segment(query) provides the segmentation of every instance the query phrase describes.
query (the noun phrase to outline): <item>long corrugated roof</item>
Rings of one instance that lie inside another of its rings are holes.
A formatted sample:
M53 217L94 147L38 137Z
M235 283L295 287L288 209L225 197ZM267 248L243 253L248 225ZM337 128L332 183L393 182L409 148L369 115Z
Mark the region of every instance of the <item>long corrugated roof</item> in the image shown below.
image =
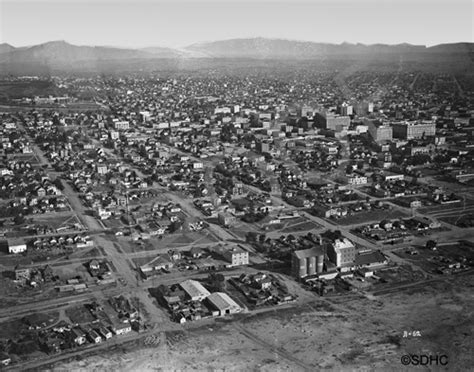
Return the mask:
M186 280L180 284L181 288L192 298L197 297L206 297L210 295L210 293L200 282L193 280Z
M228 309L240 309L240 306L229 296L225 293L219 292L215 292L208 296L207 299L220 311L224 311Z
M366 265L374 263L379 263L383 262L387 259L386 258L382 252L378 251L373 251L369 252L359 253L355 258L355 265L358 266Z
M299 259L324 255L324 252L322 247L320 246L315 246L315 247L308 249L295 251L294 253L298 259Z

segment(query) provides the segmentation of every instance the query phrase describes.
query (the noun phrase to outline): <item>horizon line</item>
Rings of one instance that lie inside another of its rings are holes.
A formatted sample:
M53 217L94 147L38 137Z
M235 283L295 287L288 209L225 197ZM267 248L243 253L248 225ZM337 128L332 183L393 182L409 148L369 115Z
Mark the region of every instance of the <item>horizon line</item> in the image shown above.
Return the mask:
M14 48L28 48L40 45L57 42L63 42L73 46L84 47L103 47L121 49L127 49L138 50L155 47L179 50L195 45L238 40L249 40L256 39L275 40L295 42L320 44L335 45L345 45L343 44L370 46L380 45L395 46L405 45L429 48L434 46L450 44L474 44L474 41L456 41L444 42L433 44L413 44L409 42L389 43L380 42L372 43L355 42L343 41L338 43L336 42L331 42L307 40L276 37L250 36L252 37L238 37L222 39L199 41L183 46L169 46L157 44L137 47L133 46L125 46L105 44L90 44L76 43L63 39L48 40L37 43L24 45L15 45L3 40L1 44L6 44Z

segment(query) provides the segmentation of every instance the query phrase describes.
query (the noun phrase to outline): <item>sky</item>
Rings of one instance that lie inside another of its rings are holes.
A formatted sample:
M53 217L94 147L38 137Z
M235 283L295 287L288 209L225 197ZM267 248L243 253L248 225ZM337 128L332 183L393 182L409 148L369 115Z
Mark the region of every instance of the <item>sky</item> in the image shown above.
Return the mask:
M473 42L473 0L288 0L284 1L264 0L140 0L136 1L94 0L0 0L0 43L5 42L15 46L27 46L55 40L62 40L79 45L102 45L137 48L153 46L182 47L198 42L251 37L264 37L334 43L345 42L371 44L378 43L393 44L404 43L430 45L453 42Z

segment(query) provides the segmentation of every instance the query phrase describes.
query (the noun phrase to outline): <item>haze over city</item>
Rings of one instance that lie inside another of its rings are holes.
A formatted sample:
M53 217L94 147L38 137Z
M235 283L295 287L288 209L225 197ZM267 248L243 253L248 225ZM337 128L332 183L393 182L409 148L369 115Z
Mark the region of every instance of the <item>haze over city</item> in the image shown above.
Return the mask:
M428 45L457 42L471 42L473 38L472 20L473 14L472 2L468 0L446 0L430 1L426 0L378 1L371 0L359 2L347 0L325 1L293 1L289 10L287 1L189 1L139 1L115 2L107 0L91 1L22 1L1 0L0 5L0 41L19 47L33 45L55 40L65 40L76 45L94 45L136 48L155 46L184 47L194 43L235 38L261 37L333 43L345 42L371 44L377 43L392 44L406 43Z

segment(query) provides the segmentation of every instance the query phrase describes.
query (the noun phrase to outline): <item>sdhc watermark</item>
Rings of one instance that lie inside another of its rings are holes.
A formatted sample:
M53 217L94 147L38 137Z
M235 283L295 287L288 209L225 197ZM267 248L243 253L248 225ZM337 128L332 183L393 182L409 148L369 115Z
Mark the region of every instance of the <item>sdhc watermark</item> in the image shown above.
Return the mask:
M401 356L401 363L406 366L411 365L416 366L420 365L421 366L429 366L433 365L440 366L446 366L448 363L448 356L444 354L440 355L422 354L409 354Z

